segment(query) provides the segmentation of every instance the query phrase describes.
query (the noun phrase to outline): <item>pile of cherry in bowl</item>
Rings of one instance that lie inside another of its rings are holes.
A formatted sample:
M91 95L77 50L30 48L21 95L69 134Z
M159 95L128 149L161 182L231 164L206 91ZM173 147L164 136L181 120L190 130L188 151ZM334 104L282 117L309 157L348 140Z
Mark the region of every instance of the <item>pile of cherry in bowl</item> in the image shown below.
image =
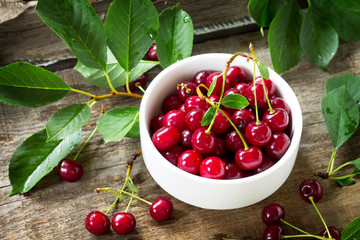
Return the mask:
M174 92L168 95L161 104L162 112L153 116L151 121L152 141L157 150L170 162L179 168L189 173L212 179L235 179L242 178L262 172L276 163L286 152L290 144L289 131L290 107L281 97L277 96L276 86L271 80L259 77L246 76L246 72L239 66L231 66L226 73L226 77L224 82L222 73L208 70L203 70L196 73L192 79L186 79L180 84L174 87ZM220 105L220 109L215 116L214 121L202 127L202 119L210 107L219 103L221 94L223 99L229 94L239 94L245 97L249 104L244 109L236 109ZM211 95L207 97L207 91L213 81L217 81Z

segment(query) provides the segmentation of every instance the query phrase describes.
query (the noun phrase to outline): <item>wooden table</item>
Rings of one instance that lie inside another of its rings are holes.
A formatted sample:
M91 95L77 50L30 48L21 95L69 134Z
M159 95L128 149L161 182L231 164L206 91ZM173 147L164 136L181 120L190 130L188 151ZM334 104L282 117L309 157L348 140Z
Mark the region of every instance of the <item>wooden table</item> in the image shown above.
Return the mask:
M234 210L207 210L191 206L172 197L158 186L149 174L141 158L137 159L131 174L135 183L139 189L139 195L151 201L160 196L167 196L174 202L174 212L172 218L160 224L149 217L147 204L134 200L130 210L137 219L136 231L125 237L120 237L112 231L105 236L96 237L87 232L84 226L84 220L87 214L95 210L106 211L115 198L109 193L93 193L96 187L121 187L125 175L127 159L140 148L139 140L125 139L118 143L109 143L105 145L100 135L96 134L77 160L84 166L84 174L80 182L70 183L60 181L54 171L45 177L27 194L8 197L11 187L8 178L8 163L15 148L24 140L38 130L44 128L47 119L58 109L72 103L85 101L88 99L72 93L59 102L35 109L16 107L0 104L0 230L0 239L221 239L225 237L240 239L260 239L265 227L261 220L261 210L269 203L276 202L284 206L286 213L286 220L300 228L315 234L323 229L322 223L312 206L301 200L298 191L299 184L306 178L314 178L313 171L325 171L332 151L332 145L320 109L320 102L325 93L324 86L327 79L340 74L352 73L360 77L360 42L340 42L338 52L330 64L326 73L304 58L299 65L282 75L293 89L299 99L303 113L304 127L299 151L295 166L290 176L280 189L264 200L251 206ZM16 60L26 60L40 64L56 57L68 60L49 66L72 87L101 95L107 91L93 87L77 72L72 69L71 53L52 35L38 35L40 43L21 28L25 26L15 25L16 21L24 21L28 16L41 31L47 31L31 13L34 7L30 7L26 11L15 18L0 25L0 57L0 66ZM360 216L360 184L340 188L332 181L320 179L324 189L324 197L317 205L328 224L342 229L352 220ZM212 33L203 38L198 37L193 49L193 55L211 52L234 53L238 51L247 51L250 41L254 44L258 57L270 67L271 63L267 40L257 31L243 32L244 27L231 31L221 31L217 34ZM360 156L360 139L358 131L337 153L336 166ZM141 100L124 97L104 101L105 110L125 105L138 106ZM204 16L194 11L189 1L181 1L188 12L192 13L195 27L205 26ZM95 117L83 129L83 141L88 137L95 125ZM110 212L110 216L125 209L127 203L121 202ZM246 18L246 3L236 5L242 9L242 19ZM94 117L100 111L97 105L92 111ZM158 73L159 69L154 69L150 75L151 79ZM21 30L6 33L10 26ZM20 33L25 39L13 42ZM285 227L286 233L295 234L294 230ZM98 6L102 6L108 1L100 1ZM157 7L164 7L161 0ZM231 9L230 5L221 14ZM45 41L46 36L53 41ZM246 31L254 28L249 25ZM217 4L215 0L208 4ZM26 44L32 41L35 45Z

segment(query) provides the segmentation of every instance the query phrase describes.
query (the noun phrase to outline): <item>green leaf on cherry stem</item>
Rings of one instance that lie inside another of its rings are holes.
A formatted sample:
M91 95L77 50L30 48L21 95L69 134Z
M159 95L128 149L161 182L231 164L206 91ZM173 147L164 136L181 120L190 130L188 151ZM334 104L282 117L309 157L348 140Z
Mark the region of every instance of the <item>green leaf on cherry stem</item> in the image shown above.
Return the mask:
M289 2L289 0L261 0L263 1L255 0L250 0L248 4L248 10L251 17L255 20L258 25L262 27L265 27L269 26L272 20L276 14L285 4Z
M128 181L126 183L127 188L128 186L129 188L129 189L137 193L138 193L138 190L132 182Z
M208 98L211 94L212 96L212 93L214 90L216 86L216 81L217 83L218 77L221 75L217 75L219 76L214 77L212 83L211 83L207 92L207 93Z
M21 62L17 62L0 68L0 101L7 104L12 105L26 107L37 107L46 105L57 101L61 99L69 93L72 89L58 76L51 72L27 63Z
M360 172L360 158L358 158L350 162L354 165L355 165L355 168L354 173L355 173L359 174Z
M338 184L342 187L352 185L350 184L354 184L355 180L355 179L351 177L347 177L349 178L335 180L337 184Z
M211 106L206 112L203 117L201 122L201 126L205 126L209 125L215 116L216 108L216 106Z
M125 136L126 137L136 139L140 139L139 121L138 117L135 123L129 131Z
M116 59L125 72L129 73L139 62L144 56L147 51L152 44L157 33L159 25L158 18L158 14L151 0L115 0L110 5L104 27L108 39L107 42Z
M221 102L221 103L223 106L235 109L242 109L246 108L249 104L248 100L242 95L240 94L229 94L225 96Z
M299 38L300 34L300 29L303 18L303 16L298 5L296 1L291 1L283 6L280 11L278 11L270 25L268 36L269 47L270 51L271 58L274 69L277 73L282 73L288 70L293 67L300 62L303 56L302 50L300 46Z
M266 79L269 79L269 71L267 67L264 63L260 62L258 64L258 68L261 76Z
M91 114L88 104L82 103L84 104L73 104L59 110L53 114L51 118L47 121L46 126L46 130L48 138L47 141L59 140L63 139L79 130L90 120Z
M104 71L94 68L90 68L86 66L79 61L78 61L74 69L80 72L92 85L103 88L108 89L110 88L105 75ZM114 88L126 85L126 73L122 67L119 64L110 49L108 49L107 69L110 79ZM129 72L129 82L133 81L141 75L145 73L152 68L158 64L158 62L146 61L141 61Z
M301 26L300 37L300 44L302 49L311 62L315 64L325 70L330 61L334 56L337 50L339 42L338 35L334 28L330 24L323 20L319 11L316 6L310 5L308 10L304 18L303 22Z
M193 24L190 16L186 12L181 9L179 4L177 4L171 8L164 9L159 16L159 31L156 40L157 54L161 67L165 68L178 61L190 56L192 51L194 33L193 35Z
M349 223L342 231L341 234L341 240L349 240L360 239L360 217L357 218Z
M326 93L328 93L334 89L335 89L343 85L347 88L346 89L351 96L358 105L360 110L360 77L357 77L352 74L347 74L333 77L327 80L325 87L326 91Z
M63 158L64 158L79 144L81 136L81 130L74 133L61 140L47 141L47 134L45 129L43 129L28 138L20 145L15 150L10 160L9 167L9 177L12 188L11 192L9 196L12 196L16 194L28 192L37 182L54 169Z
M324 96L321 103L321 107L322 113L332 141L335 150L337 149L353 135L357 128L359 123L359 113L358 106L346 89L344 85L331 91Z
M88 0L38 0L36 9L38 14L43 21L66 43L77 58L80 61L88 67L106 70L106 48L107 48L105 32L101 21Z
M331 0L331 2L335 5L348 11L356 12L360 12L360 2L357 0L345 0L347 1L341 0Z
M106 112L101 116L99 118L97 122L97 127L103 138L106 143L113 141L119 141L129 133L129 132L138 121L139 113L139 107L132 107L126 106L121 109L119 108L115 108Z

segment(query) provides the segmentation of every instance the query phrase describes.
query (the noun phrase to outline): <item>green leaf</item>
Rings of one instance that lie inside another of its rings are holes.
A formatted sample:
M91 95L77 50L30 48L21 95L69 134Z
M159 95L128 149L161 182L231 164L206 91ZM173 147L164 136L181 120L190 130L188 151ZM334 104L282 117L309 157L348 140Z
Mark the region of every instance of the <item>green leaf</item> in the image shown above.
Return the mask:
M357 218L351 222L342 230L341 235L341 240L351 240L360 239L360 217Z
M79 130L90 120L91 114L88 104L74 104L66 107L59 110L47 121L46 125L46 129L48 137L48 141L59 140L63 139Z
M356 12L360 12L360 2L357 0L331 0L331 2L335 5L348 11Z
M221 103L223 106L235 109L242 109L246 108L249 104L248 100L242 95L240 94L229 94L225 96L221 102Z
M9 164L9 178L12 186L12 190L9 196L13 196L15 194L28 192L35 184L47 174L53 170L63 158L64 158L79 144L81 136L81 130L69 136L62 140L47 142L47 134L45 128L30 137L17 147L13 154Z
M137 193L138 191L138 190L132 182L128 181L126 183L127 188L128 186L129 188L129 189Z
M329 24L321 19L319 9L318 11L314 5L310 5L308 11L305 15L301 28L300 35L300 44L302 49L311 62L322 68L326 70L327 66L336 53L339 43L338 36L334 28Z
M178 61L188 57L191 55L193 43L193 24L191 19L189 15L184 11L180 8L179 3L173 7L165 9L159 16L159 32L156 38L157 54L161 67L165 68Z
M300 29L303 17L300 11L300 9L296 1L291 1L284 6L276 15L270 25L268 36L269 45L272 62L274 69L277 73L282 73L288 70L294 66L299 63L303 56L302 50L300 46L299 38L300 34Z
M264 63L260 62L258 64L258 68L261 76L266 79L269 79L269 72L267 67Z
M357 169L360 169L360 158L356 159L350 162L353 164L354 164Z
M360 13L344 9L332 3L333 1L323 0L312 1L312 5L316 5L317 9L321 10L321 15L331 24L338 34L340 38L346 41L355 41L360 39Z
M108 89L110 88L105 75L104 71L94 68L90 68L86 66L79 61L78 62L74 69L78 71L93 85L99 87ZM124 86L126 83L126 73L122 67L119 64L110 50L108 48L108 53L107 68L108 74L111 80L113 87L116 88L120 86ZM140 63L133 68L130 72L129 77L129 82L133 81L141 75L145 73L152 68L158 64L158 62L148 61L140 61Z
M359 123L359 111L357 105L346 89L344 85L338 88L333 90L324 96L321 102L321 107L322 113L332 141L334 148L337 149L353 135L357 128Z
M66 43L77 58L84 64L89 67L100 69L106 69L106 47L107 49L106 38L102 23L100 19L92 7L88 0L39 0L37 3L37 12L41 19Z
M203 117L201 122L201 126L206 126L210 124L213 119L214 119L216 110L216 106L211 106L206 112Z
M19 62L5 66L0 69L0 101L7 104L11 105L27 107L39 107L59 100L69 93L71 89L60 77L53 73L45 70L41 68L27 63Z
M337 183L342 187L351 185L352 184L355 182L355 179L351 177L350 177L343 179L339 180L335 180L336 182Z
M112 141L120 141L132 128L137 122L139 115L139 107L130 107L126 106L121 109L119 108L115 108L111 110L106 112L101 116L99 118L97 122L97 126L99 131L104 139L105 143Z
M153 42L157 32L159 24L158 21L158 14L154 6L150 0L116 0L110 5L104 26L108 41L108 45L121 66L127 73L136 66L143 57Z
M250 0L248 4L248 10L251 17L255 20L258 25L262 27L266 27L269 26L272 20L276 14L283 6L289 2L289 0L260 0L262 1L256 0Z
M325 84L326 93L328 93L334 89L335 89L343 85L345 85L346 88L348 92L352 97L358 105L360 109L360 77L357 77L352 74L346 74L344 75L336 76L331 78L327 80L326 85Z
M211 94L212 96L212 93L214 90L215 89L217 80L220 75L218 75L214 77L212 83L211 83L207 92L207 93L208 98Z
M136 122L125 136L126 137L136 139L140 139L139 121L139 119L137 119Z

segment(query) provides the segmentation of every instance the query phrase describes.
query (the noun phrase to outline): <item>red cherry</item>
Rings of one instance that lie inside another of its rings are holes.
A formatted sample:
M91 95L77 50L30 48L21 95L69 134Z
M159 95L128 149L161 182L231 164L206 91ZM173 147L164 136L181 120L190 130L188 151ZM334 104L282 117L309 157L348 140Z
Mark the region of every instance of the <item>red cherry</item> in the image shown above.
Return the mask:
M235 153L236 152L241 148L245 147L244 146L242 141L240 137L236 131L234 130L233 130L229 132L226 137L226 145L229 150ZM240 134L242 134L241 132Z
M274 98L270 98L270 103L273 109L274 108L281 108L285 110L288 114L290 117L291 111L291 110L289 106L285 101L283 98L279 97L272 97Z
M206 79L210 74L210 72L205 70L203 70L198 72L194 75L194 76L192 80L192 82L193 82L198 85L202 84L206 85Z
M184 148L178 145L176 145L166 150L160 152L164 158L168 160L171 163L176 166L177 165L177 161L179 157L185 150Z
M185 108L186 112L188 112L193 109L199 109L206 110L207 106L207 103L203 100L201 100L199 96L191 96L187 98L185 102Z
M323 194L323 189L319 181L318 181L314 179L306 179L300 184L299 189L300 195L305 202L311 203L310 199L308 198L312 197L314 202L316 203L317 202L322 198Z
M283 233L284 232L282 227L278 225L269 225L264 231L262 240L280 240L282 239L281 236Z
M191 138L192 140L193 131L189 129L187 129L183 130L180 134L180 139L179 141L180 145L186 149L190 149L192 147Z
M271 130L267 124L261 121L258 123L254 121L249 124L246 128L245 133L246 138L252 145L259 146L263 146L267 144L270 141L272 133Z
M185 102L188 97L192 96L197 95L196 91L197 85L195 83L191 82L185 82L183 83L178 85L178 95L181 100Z
M330 226L329 225L328 229L332 238L338 240L342 239L341 238L341 234L339 230L336 227ZM329 237L328 233L326 229L325 229L321 231L318 235L325 238L329 238Z
M289 121L289 117L287 113L284 109L279 108L275 108L273 113L269 110L266 111L263 116L262 119L263 122L267 123L267 124L273 132L277 132L282 131L288 126Z
M150 214L153 219L160 222L160 221L164 221L170 218L173 212L173 205L170 199L164 197L160 197L152 203L149 209Z
M83 169L82 165L75 161L69 158L64 158L66 159L61 160L57 167L57 173L60 178L61 179L69 182L73 182L77 181L82 177L83 173Z
M284 219L285 215L285 211L283 207L280 205L276 203L272 203L264 207L264 208L262 212L262 220L266 225L279 224L281 219Z
M186 126L185 119L186 113L182 111L178 110L172 110L168 112L167 112L164 117L163 120L163 126L173 126L177 128L179 132L183 131L183 130L187 129L187 124Z
M232 120L233 122L239 130L245 132L245 130L248 124L256 120L255 115L250 111L246 109L242 109L234 112L232 116Z
M205 113L205 111L201 109L193 109L188 112L187 113L185 117L185 122L188 127L192 130L194 131L197 129L201 127L201 122Z
M151 47L148 50L146 55L148 60L154 61L158 61L157 50L156 45L154 42Z
M207 77L206 82L206 86L209 88L212 82L216 79L216 82L215 87L213 90L212 94L220 96L222 89L223 82L223 78L222 73L218 72L214 72ZM230 86L229 80L227 79L225 79L225 82L224 91L228 90Z
M227 154L227 149L226 144L224 139L217 137L216 136L215 147L208 155L210 156L214 156L221 157Z
M163 119L165 115L164 113L162 113L155 115L151 120L150 127L151 125L151 130L154 132L160 128L163 127Z
M242 170L234 163L228 162L230 163L226 163L226 172L224 178L225 179L237 179L242 178L247 176L243 170Z
M285 133L281 132L277 132L273 133L271 138L269 142L265 147L267 154L276 159L280 159L286 152L288 148L290 145L290 139Z
M269 79L267 79L263 78L266 89L267 87L268 93L269 98L273 96L275 94L276 90L276 85ZM262 86L262 81L260 76L259 76L255 78L255 83L257 84L261 84Z
M169 94L164 100L162 104L162 110L165 114L166 113L172 110L179 109L183 102L178 96L178 94Z
M263 154L263 161L261 165L257 168L254 169L250 172L253 174L257 174L262 172L268 169L276 163L276 162L277 161L272 158L268 156Z
M176 145L178 142L180 138L180 134L176 127L172 126L164 126L156 131L153 135L152 137L152 141L155 147L159 150L165 150L170 148Z
M189 173L194 174L198 174L201 162L202 162L203 158L201 154L193 150L185 150L179 157L177 163L177 167Z
M245 96L246 94L247 89L249 86L245 83L239 83L237 84L233 87L239 91L241 95Z
M245 150L244 148L238 150L235 155L235 161L236 163L241 169L246 170L251 170L257 168L262 164L263 160L263 154L259 147L253 146L249 146L249 148Z
M221 159L217 157L213 156L214 157L209 157L205 159L201 162L200 169L199 171L201 176L204 177L214 179L221 179L225 176L226 170L226 166L225 162Z
M89 213L86 218L85 221L85 226L87 230L91 233L95 235L103 235L110 231L110 221L108 217L103 213L99 211L94 211L90 213Z
M226 77L229 79L230 83L230 88L238 83L247 81L246 80L246 75L245 71L241 68L237 66L232 66L227 69Z
M135 229L136 223L135 217L130 213L120 212L122 213L117 213L113 216L112 221L112 227L116 233L117 233L121 235L126 235L130 233Z
M216 141L216 138L214 133L210 131L209 133L206 133L207 128L203 127L201 127L194 132L192 136L192 146L194 150L202 154L206 154L214 150Z
M215 118L214 123L211 129L215 134L222 134L227 132L230 127L231 126L229 120L224 116L226 115L230 120L231 118L230 114L225 111L223 111L225 115L219 111L218 111Z
M260 109L265 108L267 105L267 101L266 97L267 91L266 86L265 89L266 91L264 91L264 87L262 85L256 84L255 84L256 93L257 107ZM254 86L254 84L251 84L247 89L246 93L246 97L248 100L250 105L254 107L255 105Z
M147 82L147 78L146 74L143 74L137 78L133 81L129 83L129 88L131 92L141 91L140 90L138 86L142 87L143 89L146 86ZM127 91L126 86L124 86L124 91Z

